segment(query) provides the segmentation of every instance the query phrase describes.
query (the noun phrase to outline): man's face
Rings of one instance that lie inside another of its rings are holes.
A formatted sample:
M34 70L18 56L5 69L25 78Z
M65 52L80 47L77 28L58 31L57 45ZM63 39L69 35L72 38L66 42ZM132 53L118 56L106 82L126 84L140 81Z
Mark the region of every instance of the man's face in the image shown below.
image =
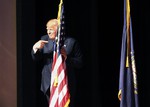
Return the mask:
M46 30L47 28L47 33L50 39L54 40L56 36L57 32L57 23L55 21L51 21L47 23L47 27Z

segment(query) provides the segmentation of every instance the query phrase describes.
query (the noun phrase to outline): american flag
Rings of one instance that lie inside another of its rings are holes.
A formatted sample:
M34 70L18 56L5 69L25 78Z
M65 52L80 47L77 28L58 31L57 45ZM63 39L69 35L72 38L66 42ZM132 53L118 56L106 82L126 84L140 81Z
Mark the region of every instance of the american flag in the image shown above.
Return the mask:
M53 60L51 76L51 81L50 94L50 98L49 107L68 107L70 102L70 95L68 87L68 82L66 67L66 63L62 56L60 52L60 50L63 44L63 38L62 40L64 33L64 7L62 1L62 0L61 1L59 7L58 18L57 18L60 22L58 28L58 33L56 39L56 41L54 43L54 47Z

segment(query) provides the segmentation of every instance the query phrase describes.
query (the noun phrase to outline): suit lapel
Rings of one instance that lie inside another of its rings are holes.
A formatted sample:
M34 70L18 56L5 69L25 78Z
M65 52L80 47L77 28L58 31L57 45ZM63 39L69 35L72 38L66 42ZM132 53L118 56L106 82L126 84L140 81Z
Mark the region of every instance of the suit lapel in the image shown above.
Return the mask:
M53 41L49 39L48 38L48 42L49 43L45 44L44 49L44 53L48 53L52 51L53 51Z

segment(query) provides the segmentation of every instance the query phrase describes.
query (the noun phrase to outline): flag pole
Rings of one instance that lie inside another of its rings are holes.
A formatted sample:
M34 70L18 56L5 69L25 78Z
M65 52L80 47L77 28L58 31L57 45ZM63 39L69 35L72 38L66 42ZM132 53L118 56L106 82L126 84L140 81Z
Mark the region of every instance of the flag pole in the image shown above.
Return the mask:
M129 66L130 61L129 63L130 51L130 5L129 0L126 0L126 5L127 3L126 7L126 11L127 17L126 15L127 19L126 17L127 29L126 28L127 32L126 30L127 33L127 52L126 63L126 67L130 67Z
M57 17L58 23L58 25L60 25L60 21L61 13L62 7L61 9L63 2L63 0L60 0L58 13Z

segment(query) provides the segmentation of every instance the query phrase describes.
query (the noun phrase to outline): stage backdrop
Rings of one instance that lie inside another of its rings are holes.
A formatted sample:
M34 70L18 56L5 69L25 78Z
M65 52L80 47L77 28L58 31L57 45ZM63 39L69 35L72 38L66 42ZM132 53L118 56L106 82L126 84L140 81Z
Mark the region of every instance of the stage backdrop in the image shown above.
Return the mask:
M16 0L1 0L0 7L0 107L17 107L17 99L16 88L17 90L16 83Z

